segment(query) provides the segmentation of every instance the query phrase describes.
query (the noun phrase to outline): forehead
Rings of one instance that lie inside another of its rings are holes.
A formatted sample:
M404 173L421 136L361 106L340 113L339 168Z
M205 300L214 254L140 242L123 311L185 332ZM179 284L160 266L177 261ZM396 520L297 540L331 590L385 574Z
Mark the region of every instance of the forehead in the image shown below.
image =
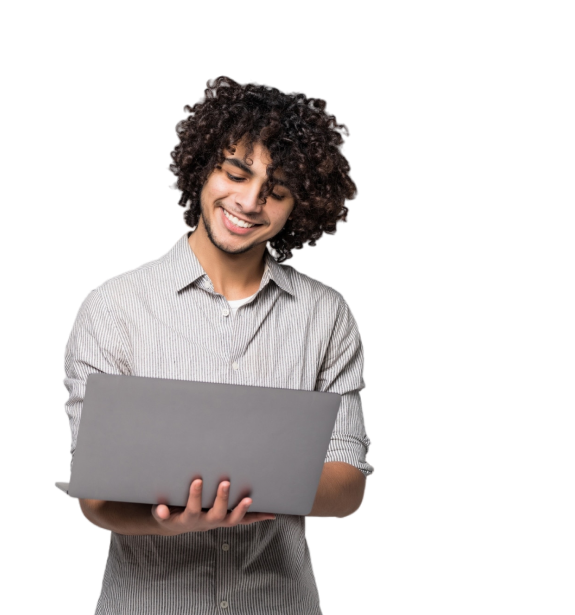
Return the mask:
M272 159L269 151L260 143L253 143L249 149L243 141L230 146L223 151L226 158L233 157L241 160L251 167L254 171L260 167L264 167L264 173L266 167L272 163Z

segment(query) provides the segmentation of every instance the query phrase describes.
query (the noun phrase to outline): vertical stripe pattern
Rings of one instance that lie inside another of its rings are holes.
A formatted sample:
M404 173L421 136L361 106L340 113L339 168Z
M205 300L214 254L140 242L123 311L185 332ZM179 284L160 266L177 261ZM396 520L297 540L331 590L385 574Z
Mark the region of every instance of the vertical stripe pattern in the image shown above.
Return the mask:
M256 297L233 312L225 298L216 292L190 247L186 233L164 257L112 279L90 293L81 306L66 347L64 383L70 395L66 407L70 423L74 453L87 376L93 372L235 384L338 392L342 400L325 461L343 461L356 467L368 476L373 470L365 458L370 443L365 431L359 392L363 387L363 351L357 327L349 308L339 293L266 255L266 267ZM171 537L111 535L110 549L96 615L243 615L320 614L319 600L306 541L304 517L280 515L274 520Z

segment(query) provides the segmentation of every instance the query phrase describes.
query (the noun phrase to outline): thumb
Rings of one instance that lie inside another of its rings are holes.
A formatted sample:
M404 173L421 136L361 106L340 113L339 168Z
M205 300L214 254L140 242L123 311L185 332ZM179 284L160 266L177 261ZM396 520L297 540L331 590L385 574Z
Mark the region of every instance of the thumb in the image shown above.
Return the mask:
M152 515L158 520L162 521L166 521L170 516L170 512L167 506L163 504L159 504L152 507Z

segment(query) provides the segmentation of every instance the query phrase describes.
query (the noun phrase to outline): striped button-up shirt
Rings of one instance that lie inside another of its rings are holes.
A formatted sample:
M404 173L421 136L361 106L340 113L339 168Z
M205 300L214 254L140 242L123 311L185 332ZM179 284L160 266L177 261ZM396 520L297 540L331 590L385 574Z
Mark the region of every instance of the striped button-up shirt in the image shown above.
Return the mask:
M359 393L364 385L362 377L363 351L356 324L340 293L276 261L266 252L264 274L256 297L232 314L225 297L215 292L212 283L192 251L186 233L164 257L112 279L91 292L80 308L66 348L66 386L70 394L66 407L71 427L73 456L88 375L93 372L209 382L337 392L343 396L325 461L350 463L367 475L374 469L364 459L370 442L365 432ZM128 536L112 532L110 549L96 613L112 615L217 615L321 614L306 538L304 517L279 515L273 520L169 537L154 535Z

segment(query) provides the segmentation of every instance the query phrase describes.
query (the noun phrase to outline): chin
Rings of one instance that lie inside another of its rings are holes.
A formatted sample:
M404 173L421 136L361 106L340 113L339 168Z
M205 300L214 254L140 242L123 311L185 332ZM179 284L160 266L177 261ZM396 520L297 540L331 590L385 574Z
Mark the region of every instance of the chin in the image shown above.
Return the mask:
M213 233L211 229L206 226L207 235L213 245L222 251L228 254L241 254L247 252L255 246L260 244L260 241L256 242L247 241L245 242L230 242L221 239Z

